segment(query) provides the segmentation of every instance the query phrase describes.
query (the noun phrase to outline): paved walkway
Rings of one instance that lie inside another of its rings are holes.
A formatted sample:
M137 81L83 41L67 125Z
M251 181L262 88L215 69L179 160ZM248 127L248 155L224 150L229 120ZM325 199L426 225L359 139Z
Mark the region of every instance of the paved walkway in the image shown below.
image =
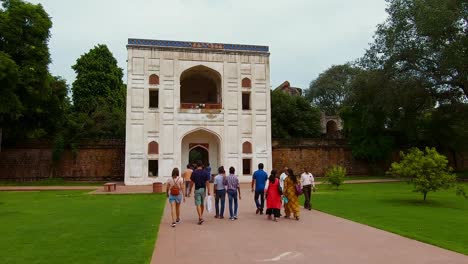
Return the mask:
M281 218L278 222L268 221L265 216L256 215L252 194L248 185L242 184L242 199L239 206L239 220L231 221L227 218L220 220L213 217L213 213L205 214L205 222L202 226L197 225L197 216L192 197L188 198L186 203L182 204L181 223L175 228L171 227L170 207L166 206L165 212L160 226L159 233L151 263L211 263L222 264L265 263L271 262L284 263L380 263L410 264L419 263L457 263L464 264L468 263L468 256L460 254L347 220L316 211L301 210L301 221L290 220ZM230 216L227 210L225 217Z

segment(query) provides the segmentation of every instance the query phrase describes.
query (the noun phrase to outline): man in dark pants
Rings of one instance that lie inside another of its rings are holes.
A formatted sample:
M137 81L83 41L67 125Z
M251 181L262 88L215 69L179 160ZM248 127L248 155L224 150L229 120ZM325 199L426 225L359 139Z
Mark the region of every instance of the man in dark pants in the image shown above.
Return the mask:
M311 193L314 188L315 191L315 184L313 175L309 172L307 168L304 168L304 172L301 175L301 183L305 199L304 204L304 208L310 210L311 210Z
M268 178L268 177L267 173L263 170L264 167L263 163L259 163L258 166L258 170L254 172L252 179L252 185L251 183L252 192L256 191L255 192L254 201L255 199L256 207L257 207L256 214L263 214L264 202L264 195L266 182ZM259 200L260 197L260 202Z
M218 168L218 175L214 178L214 182L215 204L215 218L223 219L224 217L225 200L226 194L226 188L227 182L224 167L222 166Z

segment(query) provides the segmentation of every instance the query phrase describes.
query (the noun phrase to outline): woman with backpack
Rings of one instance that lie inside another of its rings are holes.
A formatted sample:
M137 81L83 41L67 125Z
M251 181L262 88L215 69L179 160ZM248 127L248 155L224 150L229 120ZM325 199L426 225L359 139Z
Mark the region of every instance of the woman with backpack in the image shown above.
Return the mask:
M290 218L292 213L296 220L299 220L300 210L298 199L301 191L301 186L299 181L294 173L292 169L287 169L288 175L284 182L284 188L283 193L286 198L285 211L285 218Z
M267 208L266 213L268 215L268 219L271 220L273 214L273 221L274 219L275 223L280 216L281 200L281 188L279 184L279 179L277 179L276 174L277 174L276 170L272 170L270 175L269 178L269 184L266 193Z
M172 172L172 176L167 182L166 194L169 199L169 202L171 206L171 210L172 222L171 226L174 227L180 222L180 205L183 199L185 203L185 195L184 197L185 190L184 179L180 176L178 168L174 168Z

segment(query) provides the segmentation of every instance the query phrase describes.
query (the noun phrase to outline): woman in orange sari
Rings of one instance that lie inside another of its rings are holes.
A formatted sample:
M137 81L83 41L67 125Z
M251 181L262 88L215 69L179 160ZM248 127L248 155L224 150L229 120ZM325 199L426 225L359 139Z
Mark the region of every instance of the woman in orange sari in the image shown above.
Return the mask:
M290 218L290 217L292 213L296 220L299 220L300 210L298 199L298 197L296 193L296 186L299 182L294 174L292 169L288 169L288 176L285 180L284 183L284 188L283 193L284 195L287 199L285 205L284 204L285 210L285 218Z

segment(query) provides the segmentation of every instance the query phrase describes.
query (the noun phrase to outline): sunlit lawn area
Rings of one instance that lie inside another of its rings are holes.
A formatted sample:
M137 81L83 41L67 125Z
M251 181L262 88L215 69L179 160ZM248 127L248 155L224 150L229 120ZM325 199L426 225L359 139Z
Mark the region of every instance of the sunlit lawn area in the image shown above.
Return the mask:
M318 210L408 237L468 255L468 200L456 195L454 190L448 190L428 194L427 201L423 202L422 195L412 192L412 186L405 183L378 183L374 184L350 184L342 186L337 192L328 186L318 185L318 191L312 194L312 207ZM301 196L301 203L303 206L303 196ZM468 184L463 185L468 189Z
M165 195L142 194L138 195L90 195L83 191L44 191L42 192L0 192L0 234L1 263L58 263L62 264L83 263L133 263L138 264L150 262L165 202Z
M0 182L0 186L99 186L103 184L103 182L93 182L71 181L66 181L60 178L53 178L49 179L44 179L37 181L19 182L13 181L9 181L1 180Z

